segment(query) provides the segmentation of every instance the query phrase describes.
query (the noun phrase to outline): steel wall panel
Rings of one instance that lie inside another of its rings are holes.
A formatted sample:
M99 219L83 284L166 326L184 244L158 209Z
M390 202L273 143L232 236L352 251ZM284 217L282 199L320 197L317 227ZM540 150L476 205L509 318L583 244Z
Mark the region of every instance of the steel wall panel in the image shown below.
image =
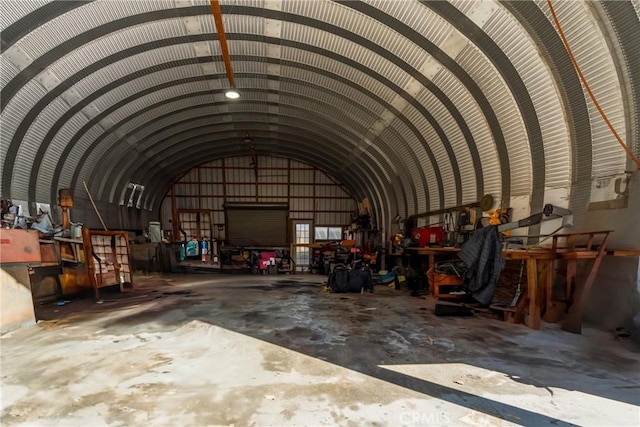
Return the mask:
M456 188L454 182L452 165L446 153L444 145L448 141L442 142L434 134L433 139L426 138L437 161L437 166L442 176L445 192L444 197L456 199ZM408 110L410 111L405 111L405 115L412 123L417 124L423 129L430 129L421 114L413 109ZM404 141L408 141L415 140L415 136L404 124L400 124L399 119L393 122L395 128ZM438 203L439 189L435 186L435 192L429 189L431 203ZM420 165L422 169L429 168L430 163ZM395 150L399 142L396 140L393 146ZM417 213L415 210L410 213ZM392 160L396 164L400 165L400 162L396 163ZM420 191L426 191L426 188ZM416 180L415 183L420 182Z
M423 186L422 172L420 166L414 153L407 144L413 134L409 131L401 120L397 118L381 133L379 140L373 142L375 145L380 146L379 141L389 141L393 151L389 153L391 161L399 165L404 165L405 167L399 170L402 181L413 184L412 192L407 200L409 208L415 210L418 202L417 200L418 194L423 195L426 190ZM395 134L401 134L396 130L399 128L405 131L402 140L398 138L394 138Z
M622 58L617 58L618 62L621 63L620 67L625 69L630 78L630 89L632 97L627 101L633 104L628 106L629 111L628 116L633 110L632 124L630 128L629 143L632 149L635 147L636 156L640 158L640 121L640 77L636 71L640 69L640 38L637 37L640 18L640 1L633 1L631 2L607 2L602 4L615 33L616 41L622 53Z
M509 58L525 83L535 108L541 129L544 146L545 166L545 187L565 187L570 184L571 176L571 146L566 119L559 95L547 65L542 59L532 40L528 37L513 37L513 33L522 29L519 22L500 7L487 23L484 28L488 35L496 42Z
M401 21L423 35L432 42L437 45L441 45L447 38L451 31L450 26L439 16L417 2L391 2L384 0L367 1L366 2Z
M197 107L198 105L210 103L214 100L212 94L203 94L203 95L191 97L188 99L183 99L159 106L154 108L150 111L144 113L125 123L119 125L119 129L124 133L129 133L141 126L151 121L156 117L161 116L190 107ZM175 120L191 118L195 113L206 111L211 111L211 107L203 106L199 109L195 109L189 110L183 113L178 113L171 117L173 119L175 116ZM140 132L136 133L136 137L141 139L150 133L160 128L165 126L164 121L159 123L157 122L145 127Z
M465 87L452 74L442 69L434 79L434 81L438 86L450 99L455 100L455 104L470 130L477 147L484 178L485 192L491 194L498 200L501 194L501 179L500 164L495 141L489 127L484 115L480 110L478 105ZM432 202L432 208L435 209L441 207L436 205Z
M142 13L172 7L171 3L159 0L151 1L119 2L117 8L107 1L92 2L91 7L80 7L50 21L30 33L19 42L20 47L33 58L39 57L61 43L90 29L117 19ZM169 24L158 23L150 24L156 28L144 29L145 24L131 28L121 33L130 33L126 35L112 35L107 42L113 44L117 40L124 44L128 38L133 42L139 42L146 39L152 41L160 37L169 37L173 34L168 31ZM174 20L180 23L182 20Z
M293 172L298 172L299 184L295 184L293 179L289 185L285 179L284 184L275 185L269 184L258 184L259 194L265 197L258 197L257 202L289 202L293 217L309 217L314 215L305 211L313 211L326 216L327 224L346 225L355 209L355 201L351 199L341 199L340 197L348 197L344 191L323 173L306 164L292 161ZM219 184L210 183L190 184L200 179L205 181L214 177L204 172L211 170L221 173L221 169L209 169L203 165L186 173L176 185L176 192L180 197L200 194L207 197L202 198L188 197L181 202L181 206L195 206L204 209L221 210L224 202L222 184L217 181L211 181ZM230 181L227 185L227 201L256 201L255 196L246 194L251 192L248 187L255 188L255 184L241 184L253 178L253 170L245 167L251 160L246 156L225 158L225 164L230 177L235 178L236 185ZM276 168L274 169L262 169L261 172L287 172L288 159L269 156L259 156L259 165L265 168ZM334 199L314 199L309 196L314 193L322 197L339 197ZM293 198L289 200L286 195L290 192ZM330 185L316 185L321 181ZM214 163L221 167L221 160ZM343 220L347 222L334 222Z
M202 73L199 65L187 65L185 66L177 67L153 73L149 73L120 86L114 89L94 100L92 104L96 106L101 111L103 111L134 93L139 93L155 86L185 78L195 78L202 75ZM206 85L202 83L201 87L204 88Z
M234 121L253 122L252 131L269 130L269 142L257 141L260 150L285 152L289 145L278 140L283 135L290 139L309 130L324 136L328 145L333 139L344 146L346 168L361 164L371 183L360 183L355 171L334 169L363 194L377 194L388 190L397 192L399 206L375 207L389 215L393 209L417 211L429 204L441 204L433 170L418 137L398 119L368 135L374 145L355 148L382 114L387 118L385 105L367 94L367 90L404 110L405 103L395 91L371 77L378 72L402 87L414 83L410 73L373 51L380 45L418 71L430 56L392 27L393 18L380 21L335 2L285 2L285 10L311 18L320 28L281 21L283 38L324 48L371 68L371 74L320 55L285 46L278 47L278 54L295 62L325 70L355 84L355 88L307 69L254 61L273 51L274 46L230 38L239 87L251 87L240 102L229 106ZM128 177L146 179L158 167L170 174L180 170L169 157L145 162L145 158L135 159L129 142L121 143L122 131L128 132L163 111L170 112L178 103L172 103L123 125L116 135L99 138L101 126L92 127L58 163L56 156L86 120L80 113L58 131L45 154L39 181L56 180L51 187L69 182L79 164L79 180L100 176L103 182L92 182L92 188L100 188L100 193L117 199ZM541 126L547 187L562 187L571 181L569 139L568 125L549 74L531 40L520 36L525 30L497 3L484 29L507 54L525 84ZM581 3L563 2L557 6L569 36L595 92L625 140L624 105L612 56L590 8ZM508 145L512 193L530 193L531 157L521 116L509 113L518 108L497 71L479 50L469 48L456 58L484 92L495 111ZM410 106L404 113L433 147L444 184L444 200L448 205L459 193L464 201L474 194L472 161L462 133L451 116L435 103L431 102L425 102L447 136L447 141L438 142L434 129ZM56 18L20 41L21 48L35 58L80 32L112 20L153 10L174 8L173 3L157 0L115 6L107 1L88 4ZM91 41L51 64L48 71L63 80L102 57L144 42L185 35L185 18L172 18L160 22L142 23ZM499 197L501 171L494 139L478 106L462 84L442 70L433 80L458 107L476 140L485 178L485 191ZM190 44L139 54L99 71L77 85L81 97L89 96L111 79L138 71L144 66L192 56L195 52ZM410 26L439 47L446 42L451 31L449 24L419 2L391 2L378 0L367 2ZM576 163L593 162L593 177L622 171L627 161L591 106L593 150L581 150L589 145L581 138ZM10 188L28 194L28 175L44 133L66 109L57 101L52 102L35 121L16 152L17 175ZM202 75L203 66L185 66L147 75L100 97L93 106L103 111L125 96L157 83ZM18 124L45 91L25 74L27 83L7 105L3 115L2 158L7 154L8 143ZM213 90L211 85L194 83L148 95L116 110L107 118L116 122L130 118L140 109L169 97ZM266 19L242 14L260 13L242 2L236 15L226 2L225 21L233 34L265 35ZM189 129L182 123L172 131L163 131L136 146L143 156L159 153L184 137L206 142L206 129L189 131L175 137L175 132ZM215 133L222 147L237 136L241 139L244 126L240 123L236 129ZM280 180L274 177L262 182L260 189L266 195L280 195ZM141 131L136 137L143 138L176 120L169 118ZM209 13L195 17L204 32L214 32ZM276 80L278 74L315 82L327 92L286 79ZM471 18L473 2L456 2L456 7ZM443 144L451 144L459 170L445 164L452 161ZM342 37L350 32L358 36L369 49ZM37 186L36 197L49 201L46 187ZM213 55L218 56L218 44L212 39L206 43ZM318 103L294 96L286 91L302 93ZM186 120L197 117L193 111L179 115ZM550 17L545 1L535 3ZM250 172L237 178L250 181L255 179ZM18 69L9 67L2 83ZM423 96L413 84L406 91ZM216 59L216 73L222 73L221 63ZM293 131L285 125L298 126L311 125ZM214 102L214 96L202 97L203 102ZM184 101L183 106L193 105L195 98ZM220 76L214 77L213 85L217 90ZM332 26L347 31L342 36ZM461 188L455 189L458 172ZM274 72L273 80L262 77ZM569 75L570 68L557 71ZM83 154L96 144L89 156Z
M511 191L515 194L525 194L530 193L532 188L531 175L532 165L530 153L530 147L520 110L502 77L486 57L477 48L469 46L459 54L456 60L474 79L491 104L500 124L507 146L511 171Z
M331 72L367 89L386 101L391 102L395 96L395 91L374 80L367 74L343 64L328 58L323 58L317 55L297 49L285 49L286 58L292 61L315 66L321 69ZM283 67L284 71L288 68L289 73L285 75L301 81L308 81L316 85L327 88L339 93L343 93L340 89L345 85L323 75L309 72L300 68ZM345 52L346 57L350 58L349 52Z
M4 163L7 158L7 153L9 149L11 141L16 131L27 114L42 96L46 95L46 91L36 80L31 80L23 87L13 101L7 105L2 113L2 132L0 132L0 158ZM28 142L26 138L23 141Z
M596 98L612 124L623 140L627 139L621 90L614 64L603 35L587 5L581 2L560 2L553 6L578 63ZM626 166L626 157L624 151L617 148L617 143L590 99L587 103L591 124L592 146L592 177L607 176L624 171ZM538 0L536 2L547 17L551 20L549 8L545 2Z
M88 96L115 80L153 66L173 61L186 60L194 56L189 44L181 44L161 47L131 56L128 60L122 60L111 64L97 70L74 85L73 89L83 97ZM83 68L75 61L57 61L48 68L60 79L64 80L71 77ZM80 63L86 67L102 58L94 53L87 58L82 51L77 54L83 57Z
M2 13L0 13L0 31L4 31L6 28L40 8L53 0L32 0L28 1L18 0L4 0L2 5L3 9Z
M194 82L185 83L159 90L147 95L141 97L134 100L113 112L108 116L116 123L121 121L134 114L138 111L144 108L162 101L165 99L176 97L194 92L201 92L208 89L207 83L202 81L192 81Z
M223 186L224 185L220 184L206 183L207 182L211 182L207 177L203 177L203 180L205 183L201 184L200 189L202 196L210 196L221 197L224 195ZM213 180L213 182L220 182L217 180Z
M9 81L15 77L21 70L15 65L5 56L0 56L0 87L4 88Z
M469 148L458 124L444 105L431 91L423 90L415 97L423 106L428 107L429 112L441 127L447 138L443 142L426 118L414 115L411 116L411 120L426 138L436 158L438 169L449 168L453 172L454 168L445 149L446 144L450 145L455 154L454 158L460 178L462 187L460 191L463 199L469 197L467 193L472 192L475 198L475 187L476 177ZM435 179L434 171L427 171L429 176ZM438 194L437 186L432 194L434 198ZM449 195L454 197L455 204L455 192Z
M81 115L70 118L54 137L42 160L37 177L36 200L41 201L48 201L51 193L51 185L55 169L60 160L59 155L62 151L68 142L81 127L88 122L85 116ZM94 130L95 134L99 134L101 130ZM62 185L62 180L58 183Z

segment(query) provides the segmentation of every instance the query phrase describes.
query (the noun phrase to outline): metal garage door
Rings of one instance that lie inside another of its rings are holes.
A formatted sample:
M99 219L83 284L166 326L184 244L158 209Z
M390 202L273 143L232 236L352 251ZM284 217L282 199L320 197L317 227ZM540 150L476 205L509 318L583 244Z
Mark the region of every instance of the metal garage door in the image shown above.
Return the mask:
M288 247L287 229L288 219L288 203L225 203L225 209L227 238L230 245L245 247Z

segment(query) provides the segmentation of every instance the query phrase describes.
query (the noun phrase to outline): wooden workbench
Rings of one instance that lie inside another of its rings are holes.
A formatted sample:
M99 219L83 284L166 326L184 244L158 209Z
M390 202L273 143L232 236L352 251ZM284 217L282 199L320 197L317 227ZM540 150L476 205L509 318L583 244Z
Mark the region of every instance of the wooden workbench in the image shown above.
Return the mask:
M534 250L504 250L501 255L507 260L525 260L527 268L527 294L523 304L518 305L517 311L523 310L528 306L529 319L528 326L533 329L540 329L542 312L551 308L554 277L554 261L560 259L567 261L567 282L565 288L565 300L569 306L568 313L562 324L564 330L575 333L581 333L582 315L589 294L604 256L640 256L640 251L634 250L607 250L607 241L611 230L561 234L554 235L552 245L548 248L541 248ZM426 247L424 248L407 248L411 253L428 257L430 268L435 265L436 257L455 257L461 248L449 247ZM576 281L577 263L581 260L593 260L588 274L585 280L579 283ZM430 281L430 290L433 295L433 286Z
M546 294L550 296L550 290L553 283L553 262L556 258L554 254L549 250L545 251L538 250L534 251L530 250L507 250L502 252L502 256L508 260L526 260L527 272L527 294L529 301L529 319L528 326L533 329L540 329L542 306L542 289L546 290ZM453 247L426 247L424 248L407 248L413 253L417 255L424 255L428 256L430 268L435 266L436 257L451 256L457 255L461 248ZM433 285L430 280L429 288L432 295L434 294L433 289Z

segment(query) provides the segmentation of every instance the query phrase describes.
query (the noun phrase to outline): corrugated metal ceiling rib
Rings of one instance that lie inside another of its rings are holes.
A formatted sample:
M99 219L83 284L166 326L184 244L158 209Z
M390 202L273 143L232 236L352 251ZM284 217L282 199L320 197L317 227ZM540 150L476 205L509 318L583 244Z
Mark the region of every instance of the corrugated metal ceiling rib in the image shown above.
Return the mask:
M9 30L11 26L16 26L13 31L16 33L20 33L24 31L25 23L17 22L31 14L30 19L34 17L33 12L35 12L54 0L33 0L29 1L19 0L4 0L2 5L4 10L0 14L0 31L4 33ZM3 33L3 42L7 36Z
M162 188L169 185L174 178L170 178L179 174L174 171L183 171L192 167L202 160L202 155L210 155L211 153L205 144L204 148L192 147L187 147L193 156L185 156L172 163L174 170L171 174L163 170L155 170L147 178L148 181L155 182L161 180L163 185L156 186ZM328 169L334 176L338 175L343 176L356 184L355 187L362 187L364 182L366 188L371 186L366 184L366 177L371 176L363 167L367 168L367 164L362 163L354 166L351 170L338 172L333 169ZM315 165L318 161L318 154L313 152L317 145L312 142L308 143L304 140L303 143L292 147L290 152L293 157ZM234 140L230 142L233 151L229 151L219 150L218 155L224 157L244 154L238 151L237 142ZM328 153L330 159L333 159L333 153ZM340 162L336 161L330 164L336 165ZM262 153L257 146L258 154Z
M528 37L513 37L513 31L524 31L519 22L503 8L499 8L483 29L508 56L522 78L530 94L539 118L544 145L545 159L546 187L561 187L568 188L571 180L571 148L566 119L559 95L546 63L536 48L534 42Z
M406 215L424 209L476 199L480 191L502 196L530 195L534 209L542 200L544 188L574 185L571 203L586 207L591 177L624 171L625 159L583 93L551 23L546 2L389 2L385 0L320 2L283 1L281 12L259 0L222 3L238 85L246 91L242 102L230 105L220 96L225 81L207 0L196 0L177 8L172 1L151 0L143 2L115 2L19 3L1 18L2 34L2 192L11 197L52 202L59 184L77 185L86 178L104 201L117 201L129 179L139 179L151 186L145 197L145 207L155 208L169 182L195 160L182 150L193 149L198 156L227 156L245 148L233 143L248 127L262 138L260 150L277 154L289 152L302 160L315 156L314 162L343 177L353 189L376 199L376 212L388 218L394 210ZM597 21L607 17L581 2L554 2L579 62L616 129L640 151L639 132L627 135L627 124L640 122L639 67L637 4L592 6L606 10L610 18L625 9L607 28L614 28L623 56L612 52ZM629 75L628 86L620 85L616 67Z
M327 135L332 133L331 121L328 121L325 125L324 121L318 121L319 117L316 120L319 126L312 125L306 120L298 120L294 122L293 117L288 121L295 125L298 130L306 129L309 132L313 131L317 128L316 136L315 137L319 143L324 139L323 135ZM247 126L251 129L253 128L252 124L256 119L249 116L247 118ZM141 167L146 167L141 164L137 164L130 167L132 172L139 169ZM171 139L161 144L170 147L176 145ZM243 137L239 132L235 136L235 140L239 140ZM337 140L342 139L339 133L336 133L334 137ZM153 145L158 147L158 149L163 149L159 142ZM279 128L285 128L288 126L283 124ZM297 133L302 137L302 131ZM252 129L251 131L252 135L254 132ZM261 116L257 115L256 118ZM242 149L246 149L243 146Z
M602 6L606 12L615 33L617 41L622 52L623 58L618 58L621 68L625 66L627 75L629 80L631 93L629 95L629 108L633 109L633 114L628 114L628 116L633 118L630 128L629 136L631 136L630 146L635 146L636 155L640 158L640 73L636 72L640 69L640 38L637 37L638 31L638 22L640 22L640 1L634 1L632 2L604 2ZM631 4L635 10L635 16L633 13Z
M529 149L530 143L526 134L521 112L511 92L498 72L482 53L472 46L468 46L456 58L457 62L469 72L484 93L494 109L509 150L509 160L511 167L511 194L528 194L532 191L531 154Z
M327 130L331 133L333 128L330 126L328 126L324 131L326 134ZM246 120L250 120L250 116L245 117L245 121ZM348 134L348 132L343 131L342 134L344 135ZM259 119L260 116L254 116ZM238 135L238 138L241 138L241 135ZM301 123L305 123L304 119ZM248 121L248 123L252 123L249 121ZM295 113L295 110L292 111ZM317 121L318 116L317 118L315 118ZM337 135L335 135L338 136L339 139L338 133ZM301 126L304 127L304 125Z
M33 58L37 59L65 41L82 34L91 29L123 18L172 7L170 2L159 0L149 0L145 1L118 2L116 7L108 1L96 1L84 7L80 7L53 19L29 33L28 37L23 38L19 43L20 47ZM164 32L160 25L155 30L151 28L148 37L154 39L161 38ZM124 42L116 36L115 41ZM142 37L143 33L138 34Z
M590 7L580 2L558 2L554 7L564 31L571 35L569 42L577 62L598 102L623 140L626 136L621 90L612 56L608 51L607 45L599 28L595 23L595 17L591 16ZM610 144L613 138L610 131L591 101L588 102L591 122L593 152L592 175L596 177L612 175L623 172L626 168L626 156L623 150L612 150Z

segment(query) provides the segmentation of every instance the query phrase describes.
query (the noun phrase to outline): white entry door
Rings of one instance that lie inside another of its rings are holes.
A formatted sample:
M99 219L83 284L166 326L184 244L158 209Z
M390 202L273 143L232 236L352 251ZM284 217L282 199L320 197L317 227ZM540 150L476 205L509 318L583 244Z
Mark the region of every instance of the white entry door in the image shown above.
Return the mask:
M313 222L306 220L297 220L292 221L293 225L293 243L292 241L293 252L292 256L295 263L296 271L308 271L310 264L310 249L307 245L312 242Z

